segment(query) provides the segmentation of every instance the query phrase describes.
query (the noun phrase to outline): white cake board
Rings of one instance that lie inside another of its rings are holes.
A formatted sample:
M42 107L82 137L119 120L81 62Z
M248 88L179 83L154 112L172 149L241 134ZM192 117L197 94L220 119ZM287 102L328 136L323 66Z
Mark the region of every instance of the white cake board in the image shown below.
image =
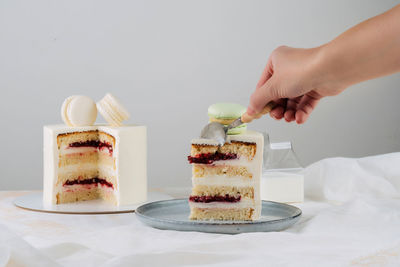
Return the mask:
M72 214L102 214L125 213L134 212L136 208L143 204L156 201L163 200L168 200L173 198L166 194L159 192L149 192L148 197L146 202L138 203L133 205L119 206L115 206L103 200L93 200L78 202L55 205L44 206L43 201L43 192L38 192L19 197L14 200L14 204L18 207L34 211L43 212L53 213Z

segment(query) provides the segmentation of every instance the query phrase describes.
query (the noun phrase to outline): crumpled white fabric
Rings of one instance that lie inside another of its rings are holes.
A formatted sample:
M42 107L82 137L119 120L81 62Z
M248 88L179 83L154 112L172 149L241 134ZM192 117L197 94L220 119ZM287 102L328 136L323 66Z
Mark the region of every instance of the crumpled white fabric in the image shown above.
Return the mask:
M348 201L359 196L366 196L398 198L400 195L400 153L388 154L357 159L345 158L335 158L325 159L311 165L305 170L305 193L308 198L320 201L327 200L342 202Z
M139 222L134 214L96 215L65 215L31 212L13 207L12 201L20 192L0 192L0 265L5 266L208 266L400 266L400 152L358 159L338 158L326 159L311 165L305 169L305 184L306 202L298 205L303 211L302 219L293 227L283 232L255 233L228 235L158 230L146 226Z

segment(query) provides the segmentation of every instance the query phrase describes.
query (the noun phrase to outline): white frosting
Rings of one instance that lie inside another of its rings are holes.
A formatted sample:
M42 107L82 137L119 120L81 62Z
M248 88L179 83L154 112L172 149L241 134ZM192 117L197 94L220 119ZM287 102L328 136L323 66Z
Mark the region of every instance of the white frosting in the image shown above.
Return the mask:
M112 127L101 125L78 127L68 127L64 125L52 125L50 126L45 126L43 131L44 137L44 187L43 200L45 204L52 204L56 203L56 192L61 189L54 187L60 170L58 166L59 152L57 142L57 136L64 133L79 132L98 130L106 133L114 137L116 141L113 156L116 160L116 167L115 174L118 186L116 190L118 205L128 205L145 201L147 194L147 169L146 165L147 159L147 146L146 127L133 125L118 127Z

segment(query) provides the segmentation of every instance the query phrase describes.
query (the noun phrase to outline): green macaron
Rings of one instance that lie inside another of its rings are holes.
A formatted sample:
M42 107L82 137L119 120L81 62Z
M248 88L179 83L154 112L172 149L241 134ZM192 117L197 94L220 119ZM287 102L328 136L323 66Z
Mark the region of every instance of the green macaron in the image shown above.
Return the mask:
M229 135L235 135L240 134L246 131L247 129L247 125L245 124L243 124L239 126L228 130L227 133Z
M225 125L228 125L236 119L240 117L244 113L246 112L246 108L240 104L232 103L218 103L211 105L208 109L208 115L211 122L218 122ZM228 133L232 135L237 134L243 133L247 128L246 123L235 128L229 130Z

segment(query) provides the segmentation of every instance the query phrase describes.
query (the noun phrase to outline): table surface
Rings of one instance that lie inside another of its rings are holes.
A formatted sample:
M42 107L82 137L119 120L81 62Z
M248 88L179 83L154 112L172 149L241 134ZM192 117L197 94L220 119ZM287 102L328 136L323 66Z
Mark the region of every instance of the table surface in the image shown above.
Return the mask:
M250 233L234 235L212 234L193 232L182 232L154 229L139 222L134 213L99 215L70 215L36 212L17 208L12 204L15 198L32 192L22 191L0 191L0 266L197 266L310 266L400 266L400 153L364 159L333 159L322 161L307 168L305 174L305 182L306 202L297 205L303 212L300 221L291 228L281 232ZM162 192L169 193L174 197L183 197L188 195L187 189L163 189Z
M302 239L300 234L309 221L318 213L327 208L337 206L332 204L307 201L296 205L303 209L303 215L300 221L292 228L280 233L259 233L235 235L223 235L188 232L179 232L159 230L148 227L139 222L134 213L101 215L67 215L36 212L26 210L15 207L12 202L15 198L33 192L25 191L2 191L0 195L0 225L4 226L0 232L0 249L3 240L3 246L11 252L9 258L3 262L8 262L9 266L28 266L74 266L85 263L79 266L135 266L186 266L196 262L200 265L211 265L215 263L219 266L241 266L254 260L255 265L262 265L273 262L280 263L284 266L296 261L288 261L286 257L292 255L295 259L302 250ZM366 256L353 257L348 263L355 266L371 266L363 264L386 262L387 258L400 257L400 245L382 252L376 251ZM315 241L314 248L316 252L305 249L301 258L308 254L317 262L323 262L326 255L318 255L317 247L330 242L331 234L325 236L312 236L310 241ZM342 249L330 251L330 256L340 257ZM276 257L264 256L268 250L276 252ZM2 256L0 251L0 265L2 266ZM281 235L286 237L279 241ZM180 193L175 197L183 197ZM299 235L298 241L295 235Z

